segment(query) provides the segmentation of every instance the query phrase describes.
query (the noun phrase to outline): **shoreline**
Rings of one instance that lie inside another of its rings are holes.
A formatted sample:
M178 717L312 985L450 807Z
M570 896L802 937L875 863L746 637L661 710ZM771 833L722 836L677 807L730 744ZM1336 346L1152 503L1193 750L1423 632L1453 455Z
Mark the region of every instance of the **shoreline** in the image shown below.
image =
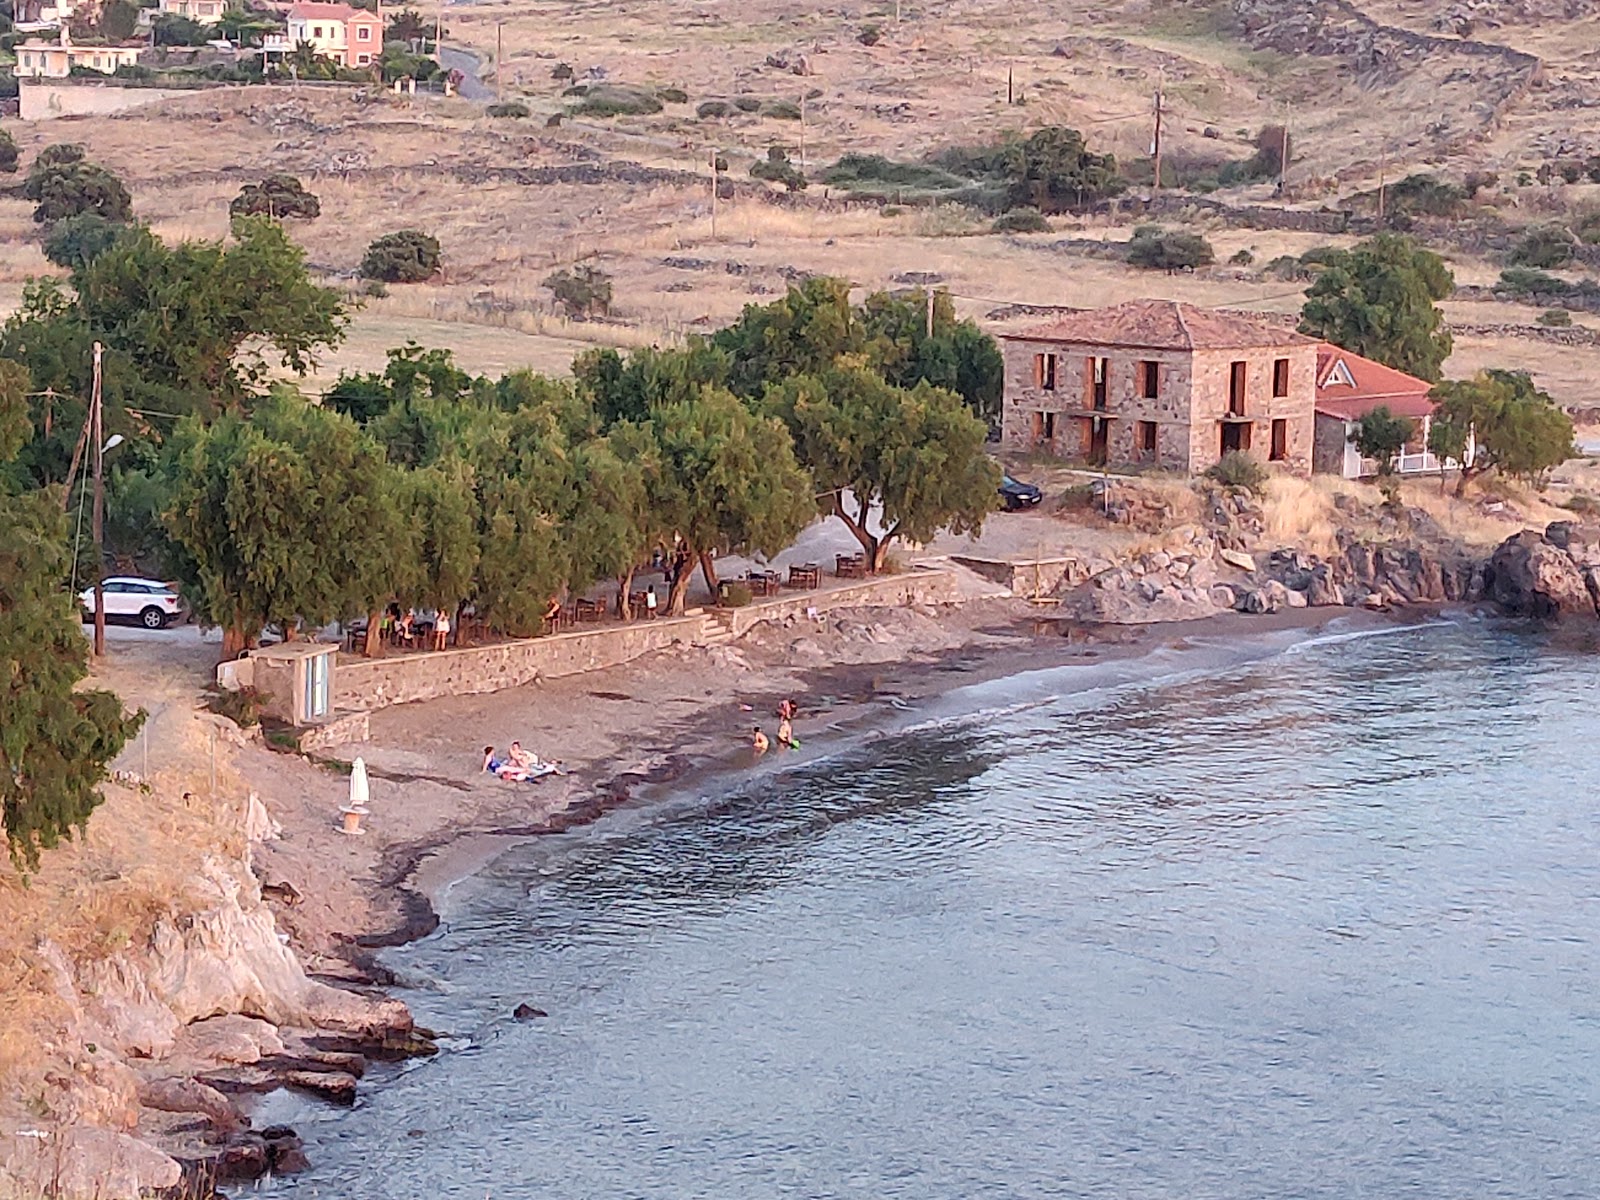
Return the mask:
M656 737L678 735L682 749L660 768L649 772L582 769L569 776L569 787L583 793L537 820L484 829L443 824L423 843L406 846L389 858L388 886L415 917L398 925L357 935L359 946L374 951L405 944L430 935L447 913L450 892L505 853L532 840L586 826L630 805L653 803L700 780L725 781L751 770L807 765L870 738L892 734L894 718L904 718L907 708L949 691L1042 671L1134 662L1161 650L1195 649L1198 642L1235 636L1252 640L1268 634L1302 631L1310 635L1337 622L1354 622L1372 631L1416 625L1438 616L1439 606L1419 606L1388 612L1342 607L1291 609L1268 615L1225 613L1203 619L1093 628L1086 638L1039 632L1023 639L1015 626L1018 644L973 658L984 642L971 638L929 657L918 655L886 662L841 665L813 676L805 688L768 688L716 706L692 721L655 730ZM806 747L822 749L796 759L775 747L758 761L743 739L750 723L776 724L772 709L785 694L798 700L796 730ZM387 986L394 977L372 954L368 959L372 985ZM742 709L753 697L772 702L764 708Z

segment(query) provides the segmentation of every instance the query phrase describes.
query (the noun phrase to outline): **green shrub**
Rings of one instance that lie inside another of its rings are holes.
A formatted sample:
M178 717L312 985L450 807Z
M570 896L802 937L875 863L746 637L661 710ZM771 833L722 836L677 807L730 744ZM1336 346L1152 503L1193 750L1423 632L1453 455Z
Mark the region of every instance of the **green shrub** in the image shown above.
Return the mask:
M260 723L262 704L260 695L254 687L244 687L237 690L225 690L217 692L211 697L208 707L211 711L232 721L241 728L250 728Z
M1584 285L1575 285L1547 273L1526 268L1508 268L1502 272L1495 290L1520 297L1535 296L1563 296L1582 291Z
M296 176L281 173L269 176L258 183L245 185L230 205L229 212L232 217L262 215L277 219L289 218L314 219L320 215L320 202L317 196L307 191Z
M686 103L689 98L687 92L680 88L672 87L659 90L659 99L667 103Z
M898 189L938 191L954 190L967 186L970 182L940 167L921 163L900 162L873 154L846 153L822 177L829 185L847 188L881 186L887 186Z
M387 297L389 293L387 285L380 280L372 279L365 282L362 289L362 294L370 298L379 299Z
M1191 270L1212 264L1215 260L1213 248L1203 237L1184 231L1170 231L1158 226L1139 226L1127 244L1126 259L1129 264L1146 269L1162 269L1171 272L1179 270Z
M1585 493L1576 493L1565 501L1564 506L1571 511L1581 514L1590 516L1600 513L1600 501L1594 497Z
M531 117L531 111L527 104L517 101L510 101L490 105L485 108L486 115L492 118L504 118L519 119Z
M178 46L187 47L202 46L210 39L210 30L192 18L172 13L158 13L152 18L151 27L154 44L158 46Z
M602 270L586 265L581 265L570 271L561 270L549 275L542 284L552 291L556 300L563 308L570 319L586 319L606 315L610 312L613 296L612 278Z
M384 235L370 244L360 266L360 273L363 278L377 280L387 283L411 283L424 281L436 275L441 269L441 247L436 239L418 230L408 229Z
M131 198L124 184L105 168L83 160L81 145L49 146L37 157L21 189L25 198L35 202L34 220L39 223L55 222L85 212L94 212L115 223L127 223L132 217Z
M1402 179L1388 188L1386 196L1386 213L1392 215L1450 217L1458 215L1468 197L1467 189L1442 180L1429 173L1416 173Z
M720 588L720 602L722 606L737 608L750 605L753 600L753 594L748 583L741 581L722 581Z
M875 24L867 24L856 34L856 40L861 44L869 47L875 45L881 40L882 32L880 27Z
M760 99L753 96L743 95L732 98L732 104L738 111L746 113L757 113L761 107Z
M1562 308L1551 308L1541 313L1537 319L1539 324L1548 327L1569 327L1573 325L1571 313L1567 310Z
M1293 255L1280 255L1269 261L1262 269L1262 275L1275 279L1286 281L1299 281L1309 279L1313 273L1301 259Z
M567 81L573 79L575 73L573 67L568 63L563 61L556 64L551 71L551 78L556 81Z
M753 164L749 170L752 177L766 181L782 183L789 192L803 191L807 186L807 179L790 161L786 151L780 146L771 146L768 150L766 159Z
M1530 229L1508 255L1508 262L1510 266L1546 270L1561 266L1572 259L1576 240L1571 232L1559 226L1548 225Z
M1559 164L1557 169L1564 182L1568 184L1577 184L1584 176L1584 167L1576 161L1567 161Z
M606 117L633 115L648 115L662 112L663 103L653 90L622 85L602 84L587 88L578 104L572 110L575 115Z
M57 222L52 228L43 245L43 252L46 258L55 265L71 270L79 270L110 247L128 226L108 220L96 212L84 212Z
M1240 249L1231 256L1228 261L1230 265L1244 267L1248 267L1254 263L1254 254L1248 249Z
M770 119L787 120L800 120L802 114L798 103L786 100L774 100L768 102L761 107L760 112L762 116Z
M1035 209L1026 208L1008 210L995 220L991 228L995 233L1031 233L1048 232L1050 228L1048 220Z
M15 174L19 168L19 153L16 144L9 131L0 128L0 172Z
M696 109L696 116L703 119L723 118L729 116L734 110L728 102L723 100L707 100L698 105Z
M1258 492L1263 489L1268 479L1268 473L1265 467L1245 453L1238 451L1229 451L1203 473L1206 477L1228 488Z

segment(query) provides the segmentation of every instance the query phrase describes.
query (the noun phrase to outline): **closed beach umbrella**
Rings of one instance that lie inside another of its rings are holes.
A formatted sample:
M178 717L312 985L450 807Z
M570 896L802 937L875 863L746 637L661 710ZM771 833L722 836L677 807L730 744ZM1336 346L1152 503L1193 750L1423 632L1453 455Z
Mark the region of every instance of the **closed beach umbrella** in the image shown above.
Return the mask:
M367 808L369 797L369 782L364 760L357 756L352 765L349 805L350 809L363 810Z

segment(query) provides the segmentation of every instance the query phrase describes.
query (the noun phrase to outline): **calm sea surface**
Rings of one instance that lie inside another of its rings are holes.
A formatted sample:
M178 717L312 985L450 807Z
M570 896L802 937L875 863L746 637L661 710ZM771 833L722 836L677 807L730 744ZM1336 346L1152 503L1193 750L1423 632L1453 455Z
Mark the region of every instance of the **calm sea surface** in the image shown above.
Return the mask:
M452 892L442 932L393 956L420 1020L455 1035L452 1052L375 1080L356 1111L294 1110L317 1167L282 1191L352 1200L445 1197L844 1197L961 1200L984 1197L1593 1197L1600 1193L1600 656L1560 649L1530 632L1474 622L1383 633L1170 652L1134 664L1044 672L950 692L879 738L811 762L773 757L710 795L675 797L514 851ZM516 1024L508 1011L522 1000L548 1010L549 1019Z

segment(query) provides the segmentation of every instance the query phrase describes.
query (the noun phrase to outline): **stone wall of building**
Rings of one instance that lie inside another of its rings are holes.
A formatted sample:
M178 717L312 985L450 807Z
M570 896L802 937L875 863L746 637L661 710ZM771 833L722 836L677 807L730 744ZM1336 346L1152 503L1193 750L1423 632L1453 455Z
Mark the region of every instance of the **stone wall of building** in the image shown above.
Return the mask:
M1228 415L1230 380L1234 362L1246 363L1244 415L1251 421L1248 455L1264 463L1270 460L1272 421L1285 420L1287 436L1283 465L1298 473L1311 473L1316 383L1316 344L1303 344L1243 350L1210 350L1194 352L1193 385L1193 410L1189 472L1200 473L1221 459L1223 422ZM1274 363L1283 358L1290 362L1287 395L1278 398L1273 395Z
M1315 420L1313 459L1313 472L1337 475L1342 475L1348 439L1345 421L1340 418L1317 414Z

